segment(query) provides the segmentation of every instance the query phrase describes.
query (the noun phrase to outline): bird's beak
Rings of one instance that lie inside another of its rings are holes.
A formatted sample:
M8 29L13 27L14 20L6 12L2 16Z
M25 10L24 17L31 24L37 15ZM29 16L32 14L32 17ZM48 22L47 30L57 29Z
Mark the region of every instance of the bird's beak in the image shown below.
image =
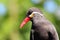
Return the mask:
M31 18L33 18L34 14L33 12L31 15L28 16Z
M34 16L33 12L30 16L29 14L29 17L26 17L21 24L20 27L21 29L29 20L30 22L30 19Z

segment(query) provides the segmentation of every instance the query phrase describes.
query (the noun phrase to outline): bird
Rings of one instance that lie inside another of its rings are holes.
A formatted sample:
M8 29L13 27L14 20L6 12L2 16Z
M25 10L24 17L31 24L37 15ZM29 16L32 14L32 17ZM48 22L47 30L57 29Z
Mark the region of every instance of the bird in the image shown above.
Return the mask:
M26 17L23 21L20 26L20 28L24 28L23 27L27 22L31 21L32 23L32 25L30 33L30 40L59 40L59 37L56 29L54 25L46 18L41 10L35 7L31 7L33 8L29 8L29 10L27 12Z

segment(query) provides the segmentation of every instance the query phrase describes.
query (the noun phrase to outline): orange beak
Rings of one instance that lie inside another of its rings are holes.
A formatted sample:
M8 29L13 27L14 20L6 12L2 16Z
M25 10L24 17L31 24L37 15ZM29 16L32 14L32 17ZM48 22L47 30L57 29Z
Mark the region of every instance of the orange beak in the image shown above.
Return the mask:
M34 14L33 12L30 16L29 14L29 17L26 17L21 24L20 27L21 28L29 21L30 21L31 18L33 18Z
M26 17L21 24L20 27L21 29L29 20L30 22L30 18L28 17Z

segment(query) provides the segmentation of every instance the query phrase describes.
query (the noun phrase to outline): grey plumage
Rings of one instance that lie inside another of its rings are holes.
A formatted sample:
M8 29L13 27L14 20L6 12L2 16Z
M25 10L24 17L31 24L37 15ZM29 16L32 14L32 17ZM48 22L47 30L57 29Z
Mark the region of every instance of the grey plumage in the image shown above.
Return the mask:
M56 29L55 29L55 26L50 21L48 21L40 10L36 8L30 8L27 14L27 16L30 15L32 12L38 12L38 13L35 13L34 17L31 20L32 21L32 27L31 30L33 30L33 31L31 31L30 40L59 40L59 38ZM34 37L31 37L34 36ZM34 32L33 32L34 31Z

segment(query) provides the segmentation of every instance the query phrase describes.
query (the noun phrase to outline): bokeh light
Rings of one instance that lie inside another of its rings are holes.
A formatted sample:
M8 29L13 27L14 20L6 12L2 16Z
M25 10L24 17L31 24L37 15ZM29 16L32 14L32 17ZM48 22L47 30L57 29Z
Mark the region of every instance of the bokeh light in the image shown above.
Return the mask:
M30 0L33 2L31 3L38 4L42 2L42 0L41 0Z
M7 10L5 5L2 3L0 3L0 16L1 16L5 14Z
M45 1L44 4L44 9L48 12L53 13L57 8L57 4L53 1Z

